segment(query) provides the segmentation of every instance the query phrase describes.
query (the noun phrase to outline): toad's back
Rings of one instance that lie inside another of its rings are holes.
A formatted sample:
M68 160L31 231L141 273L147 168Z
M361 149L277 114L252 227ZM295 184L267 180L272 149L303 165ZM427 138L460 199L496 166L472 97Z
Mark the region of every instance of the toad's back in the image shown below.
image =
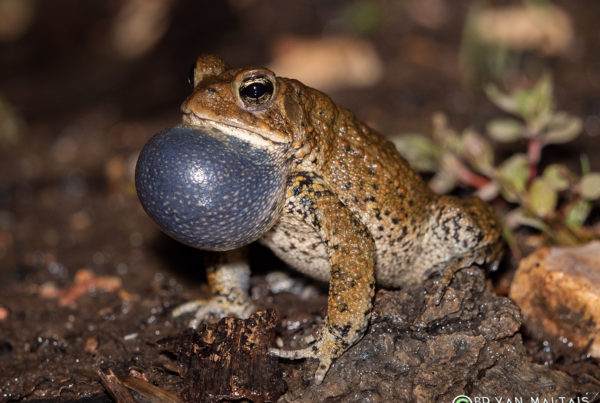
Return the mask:
M420 177L399 154L393 144L358 120L353 113L335 104L325 95L294 80L287 80L301 94L304 108L314 112L306 114L307 139L303 148L308 157L299 164L297 169L304 174L304 180L318 179L364 224L375 244L376 278L378 283L392 288L419 282L428 274L440 269L454 257L470 250L476 250L490 244L497 244L500 234L500 226L493 210L478 199L466 201L451 197L440 197L432 193ZM280 221L263 240L278 255L294 267L315 278L329 280L329 256L320 236L295 213L291 204ZM481 260L481 256L474 256L472 261Z

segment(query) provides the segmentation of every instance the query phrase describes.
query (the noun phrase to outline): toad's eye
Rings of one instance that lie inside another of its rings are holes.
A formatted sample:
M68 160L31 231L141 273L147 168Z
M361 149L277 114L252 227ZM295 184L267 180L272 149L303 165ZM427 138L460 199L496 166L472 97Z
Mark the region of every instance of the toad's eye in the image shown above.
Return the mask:
M268 103L272 99L274 92L274 84L271 78L265 75L255 75L247 78L243 80L239 88L239 94L241 99L245 106L254 108L262 106Z

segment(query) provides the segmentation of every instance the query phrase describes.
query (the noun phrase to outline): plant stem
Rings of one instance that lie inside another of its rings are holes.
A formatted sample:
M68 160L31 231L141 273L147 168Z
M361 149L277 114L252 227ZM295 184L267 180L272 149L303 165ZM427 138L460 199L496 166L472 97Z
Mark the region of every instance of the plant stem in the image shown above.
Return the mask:
M527 154L528 160L528 184L531 184L537 176L539 163L541 158L541 153L544 143L539 139L534 137L529 141Z
M462 183L479 189L486 185L490 182L489 178L479 175L474 172L457 159L455 160L457 170L456 171L458 178Z

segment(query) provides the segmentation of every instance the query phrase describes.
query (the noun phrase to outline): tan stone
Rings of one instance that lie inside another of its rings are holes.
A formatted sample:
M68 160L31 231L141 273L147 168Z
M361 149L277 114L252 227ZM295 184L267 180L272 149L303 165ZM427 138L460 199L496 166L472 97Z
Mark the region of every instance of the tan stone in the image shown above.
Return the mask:
M595 357L600 358L600 242L595 241L582 246L541 248L526 258L522 260L512 283L509 296L518 304L522 311L525 325L533 332L546 332L554 336L567 338L575 347L584 348L589 345L588 352Z

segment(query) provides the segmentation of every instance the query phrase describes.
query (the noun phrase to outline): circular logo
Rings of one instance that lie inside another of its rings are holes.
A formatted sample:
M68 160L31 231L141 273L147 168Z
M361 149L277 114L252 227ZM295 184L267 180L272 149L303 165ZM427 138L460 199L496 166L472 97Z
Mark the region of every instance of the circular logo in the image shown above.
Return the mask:
M472 401L468 396L464 395L458 395L460 396L456 396L453 400L452 403L472 403Z

